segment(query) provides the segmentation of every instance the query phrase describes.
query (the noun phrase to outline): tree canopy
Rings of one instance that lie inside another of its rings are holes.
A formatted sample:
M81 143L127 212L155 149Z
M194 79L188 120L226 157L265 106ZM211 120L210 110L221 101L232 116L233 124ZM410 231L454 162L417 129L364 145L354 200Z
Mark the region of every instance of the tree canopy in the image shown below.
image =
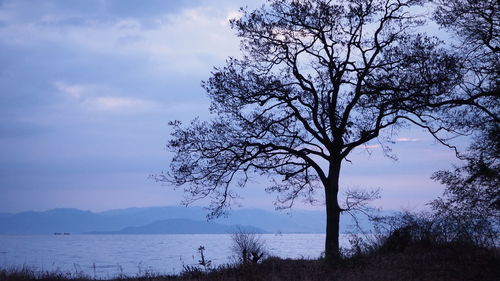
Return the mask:
M209 79L202 84L211 100L210 108L213 118L207 121L195 119L186 127L177 121L171 123L174 129L168 148L175 153L168 173L159 179L184 187L189 201L208 197L212 199L212 215L220 215L238 194L233 186L245 186L252 175L268 175L270 183L266 191L276 192L278 206L289 207L300 197L313 202L315 191L324 191L327 220L325 255L330 259L338 255L339 214L345 209L338 203L340 169L342 163L354 149L375 139L388 140L403 126L411 124L424 128L441 141L440 131L456 132L459 128L443 117L443 109L458 109L488 95L492 92L457 90L466 75L460 56L450 51L436 38L428 36L423 32L424 17L415 12L426 0L346 0L342 1L310 0L275 0L254 11L242 10L243 17L230 21L241 42L242 58L229 58L225 66L214 69Z
M462 39L460 44L456 45L459 54L462 58L463 71L466 75L456 90L472 95L492 93L472 102L467 111L462 111L457 115L449 116L449 121L464 127L473 132L472 142L467 151L460 153L459 157L466 161L464 165L456 167L451 171L438 171L432 177L446 186L442 197L436 199L431 204L437 214L444 218L450 233L484 244L498 243L497 239L500 217L500 163L499 159L500 151L500 112L499 89L500 51L499 43L500 19L498 12L500 2L493 0L454 0L452 1L439 1L439 5L434 15L436 21Z
M457 112L455 117L447 115L458 127L466 127L473 130L481 127L487 123L500 123L499 113L500 107L498 96L500 65L500 27L499 2L495 0L437 0L437 7L433 16L437 23L446 30L450 32L450 37L454 38L455 42L451 44L452 50L459 59L462 78L454 90L464 99L460 102L470 105Z

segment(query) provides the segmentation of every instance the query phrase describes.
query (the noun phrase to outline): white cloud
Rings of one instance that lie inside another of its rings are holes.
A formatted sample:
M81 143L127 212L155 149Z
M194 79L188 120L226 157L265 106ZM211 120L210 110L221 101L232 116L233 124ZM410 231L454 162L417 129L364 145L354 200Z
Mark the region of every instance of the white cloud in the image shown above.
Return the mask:
M160 21L160 23L156 29L148 30L142 30L140 34L143 36L144 40L138 41L130 46L130 50L142 53L148 55L150 62L155 62L163 70L179 72L204 72L211 69L212 60L223 62L227 56L237 56L239 53L239 41L230 29L227 18L232 17L234 11L222 12L211 8L199 7L192 9L188 9L179 14L166 17Z
M71 84L61 81L57 81L52 84L58 91L70 99L70 101L77 103L87 110L94 110L108 112L133 112L152 109L160 106L159 104L148 100L121 96L115 91L109 87L103 85L83 84Z
M89 105L98 110L106 111L141 110L151 108L156 105L152 102L144 100L132 98L115 97L109 96L105 96L103 97L97 97L89 100Z
M16 44L28 46L35 46L47 44L93 53L100 55L105 54L116 56L137 56L142 57L144 62L160 71L195 73L206 72L211 69L214 60L222 62L229 56L237 56L239 52L239 41L229 27L229 19L238 16L238 11L227 8L219 8L199 6L194 8L185 9L176 14L167 14L152 20L155 24L145 24L141 20L129 18L122 18L114 21L86 18L84 24L74 25L57 24L65 19L62 15L48 15L43 17L41 21L23 22L11 22L0 29L0 41L5 44Z
M62 81L57 81L53 83L53 84L57 90L78 99L82 97L84 90L84 88L80 85L71 85L66 83Z
M228 11L226 18L222 21L220 23L224 25L228 23L230 20L235 19L240 19L243 15L241 11L238 10Z
M402 138L398 138L397 137L396 142L416 142L421 140L417 138L416 138L400 137Z

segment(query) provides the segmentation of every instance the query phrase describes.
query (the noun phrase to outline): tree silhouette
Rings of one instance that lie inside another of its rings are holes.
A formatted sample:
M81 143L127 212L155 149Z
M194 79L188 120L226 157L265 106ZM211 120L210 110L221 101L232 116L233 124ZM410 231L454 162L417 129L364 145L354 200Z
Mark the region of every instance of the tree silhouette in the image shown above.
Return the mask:
M465 156L467 160L465 165L458 167L451 171L437 171L432 177L446 186L443 196L432 201L431 205L438 215L446 224L447 231L457 237L475 242L484 246L498 245L498 231L500 227L500 162L498 158L500 154L500 128L498 124L488 127L485 131L478 135Z
M459 126L466 127L473 129L481 129L486 122L500 123L499 112L499 94L498 89L500 69L500 19L499 10L500 2L496 0L436 0L438 6L434 13L434 18L438 24L449 31L458 39L452 46L456 56L460 58L462 74L463 78L454 90L464 97L472 97L461 102L471 105L462 110L455 111L455 118L448 119ZM484 96L480 99L474 99L479 96ZM449 118L453 116L448 114Z
M500 16L498 12L500 4L498 0L454 0L452 1L440 1L434 16L439 24L451 31L461 39L461 43L456 46L457 53L462 57L464 78L456 90L468 95L476 95L480 93L492 93L490 97L475 101L468 110L459 112L449 117L450 122L463 126L475 134L473 141L467 152L461 153L460 158L467 161L465 165L456 168L452 171L438 171L432 177L445 185L445 191L443 196L433 201L432 205L438 214L446 219L449 231L478 243L493 245L498 244L498 233L500 218L500 163L499 159L500 151L500 106L498 85L499 81L500 59Z
M214 117L209 121L194 120L186 127L178 121L170 122L174 129L168 148L175 153L168 173L160 176L158 180L171 182L177 186L183 186L189 201L210 197L212 216L221 215L237 196L234 186L245 186L252 175L268 176L270 183L266 190L277 193L278 207L290 207L299 197L313 202L316 190L323 190L327 217L325 256L330 262L339 256L339 219L343 209L338 201L340 171L343 162L355 148L377 139L386 147L386 142L404 125L413 124L424 128L444 143L440 133L457 130L442 118L443 109L451 110L475 101L488 94L483 92L470 94L454 90L464 76L458 57L446 51L437 39L418 32L424 23L423 18L412 13L413 7L424 2L420 0L354 0L346 1L308 0L288 0L284 1L269 1L268 5L253 11L242 10L242 17L231 22L241 40L242 58L228 58L226 66L214 70L210 78L202 84L211 100L210 110Z

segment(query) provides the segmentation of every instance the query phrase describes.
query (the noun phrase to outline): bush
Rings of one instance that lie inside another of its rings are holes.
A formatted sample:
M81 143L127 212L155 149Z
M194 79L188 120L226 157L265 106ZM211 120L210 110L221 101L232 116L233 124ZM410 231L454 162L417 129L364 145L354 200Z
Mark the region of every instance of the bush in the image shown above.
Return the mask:
M246 264L251 262L255 264L262 260L266 253L265 248L265 243L261 236L258 234L246 231L242 228L238 228L236 232L232 234L232 249L241 263Z
M447 245L468 245L481 248L486 248L495 249L496 245L494 236L498 237L498 232L495 232L486 221L476 221L473 223L466 217L459 218L454 216L450 216L445 213L427 213L423 212L417 213L403 212L393 216L374 218L377 239L372 248L383 251L403 251L410 247L426 249Z

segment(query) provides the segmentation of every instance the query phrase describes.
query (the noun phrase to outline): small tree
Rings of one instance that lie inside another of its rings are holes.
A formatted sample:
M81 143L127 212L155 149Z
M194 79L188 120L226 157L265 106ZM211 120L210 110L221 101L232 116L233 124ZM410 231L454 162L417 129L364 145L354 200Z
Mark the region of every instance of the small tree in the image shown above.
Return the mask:
M338 201L340 171L343 163L354 149L376 139L381 139L384 149L389 149L383 141L391 138L401 126L410 123L426 129L435 136L449 127L440 117L440 109L459 107L482 96L465 96L460 92L450 91L463 79L458 59L441 48L438 40L418 33L418 28L424 23L423 18L412 13L413 7L426 2L421 0L291 0L277 1L254 11L242 10L243 16L231 22L241 40L242 59L229 58L225 67L215 69L210 79L202 83L211 100L210 110L216 116L210 121L193 120L187 128L177 121L171 123L174 129L168 148L175 153L171 166L171 172L158 178L185 188L188 203L201 198L211 197L211 215L220 215L238 195L232 185L245 186L251 174L268 175L271 182L266 191L278 193L277 207L291 207L298 198L314 201L315 190L323 190L327 217L325 255L328 261L335 260L339 255L339 220L343 207Z

